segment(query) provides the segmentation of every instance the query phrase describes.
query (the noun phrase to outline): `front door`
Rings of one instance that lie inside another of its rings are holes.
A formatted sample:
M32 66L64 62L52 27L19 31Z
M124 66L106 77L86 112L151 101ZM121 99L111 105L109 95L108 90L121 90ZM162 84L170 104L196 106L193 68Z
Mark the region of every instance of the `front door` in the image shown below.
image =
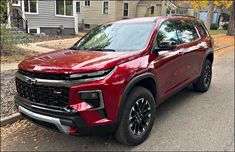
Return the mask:
M158 31L156 38L156 44L158 47L160 43L165 42L169 42L169 41L173 42L177 45L176 49L172 50L160 51L158 52L157 57L153 62L154 62L154 68L153 72L156 76L158 85L157 89L159 98L161 99L169 94L183 84L186 78L185 73L185 62L182 50L177 48L180 44L180 42L177 35L177 31L176 26L177 22L174 20L168 20L164 22L163 22L161 26Z

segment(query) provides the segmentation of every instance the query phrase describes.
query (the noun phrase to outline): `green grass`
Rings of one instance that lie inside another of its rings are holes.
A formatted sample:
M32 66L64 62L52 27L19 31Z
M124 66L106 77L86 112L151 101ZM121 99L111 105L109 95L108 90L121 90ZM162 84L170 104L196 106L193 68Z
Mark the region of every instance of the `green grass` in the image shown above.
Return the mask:
M211 30L208 32L212 35L221 34L226 34L227 32L227 30Z

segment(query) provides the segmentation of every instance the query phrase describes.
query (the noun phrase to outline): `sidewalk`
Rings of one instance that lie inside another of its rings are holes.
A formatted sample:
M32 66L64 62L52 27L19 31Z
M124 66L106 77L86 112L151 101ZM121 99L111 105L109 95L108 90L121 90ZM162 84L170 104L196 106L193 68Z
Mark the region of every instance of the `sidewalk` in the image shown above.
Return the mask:
M2 64L1 62L1 72L6 71L13 70L17 69L18 63L6 63Z

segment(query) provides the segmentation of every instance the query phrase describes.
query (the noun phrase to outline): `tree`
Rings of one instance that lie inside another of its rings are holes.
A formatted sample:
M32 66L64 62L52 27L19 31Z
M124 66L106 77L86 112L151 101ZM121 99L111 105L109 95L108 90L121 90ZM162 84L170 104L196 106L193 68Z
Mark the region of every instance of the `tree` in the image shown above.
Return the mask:
M235 35L234 19L235 15L234 16L235 11L234 13L235 6L235 2L233 1L232 7L229 9L231 10L230 13L231 11L230 16L229 23L227 35Z
M213 15L213 12L215 7L226 8L230 8L232 5L233 1L229 0L193 0L189 3L194 7L194 9L198 11L199 10L206 9L204 8L208 7L208 10L206 19L205 24L208 30L210 30L211 23Z

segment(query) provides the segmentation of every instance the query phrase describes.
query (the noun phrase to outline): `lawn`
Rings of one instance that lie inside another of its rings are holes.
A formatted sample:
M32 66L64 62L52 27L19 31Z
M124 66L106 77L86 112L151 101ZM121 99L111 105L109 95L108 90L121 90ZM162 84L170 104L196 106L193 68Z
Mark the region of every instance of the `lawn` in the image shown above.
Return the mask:
M221 34L226 34L227 32L227 30L211 30L208 32L212 35Z

